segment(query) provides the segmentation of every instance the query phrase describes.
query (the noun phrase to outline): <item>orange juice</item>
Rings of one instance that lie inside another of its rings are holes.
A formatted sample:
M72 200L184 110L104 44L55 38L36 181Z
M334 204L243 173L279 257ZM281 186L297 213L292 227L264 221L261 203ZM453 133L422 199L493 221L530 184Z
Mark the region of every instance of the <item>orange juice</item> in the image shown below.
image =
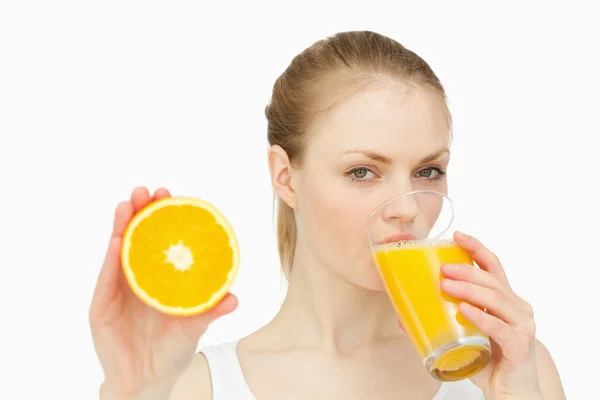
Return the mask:
M454 380L463 379L480 371L489 360L489 338L460 314L458 308L459 301L443 293L440 288L441 265L450 263L473 264L472 258L451 240L439 240L435 242L405 242L380 245L375 247L375 256L390 299L409 338L424 361L431 361L430 372L440 380Z

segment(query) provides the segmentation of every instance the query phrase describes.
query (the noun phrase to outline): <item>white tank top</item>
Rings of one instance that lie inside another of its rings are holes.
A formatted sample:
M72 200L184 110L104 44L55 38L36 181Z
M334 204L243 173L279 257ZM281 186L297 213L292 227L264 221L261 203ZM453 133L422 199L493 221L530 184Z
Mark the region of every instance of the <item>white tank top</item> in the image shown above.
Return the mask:
M256 400L255 396L251 392L245 380L237 355L236 349L237 341L207 347L201 350L207 360L212 382L212 386L213 400ZM456 382L445 382L441 384L440 388L432 400L485 400L482 391L468 379Z

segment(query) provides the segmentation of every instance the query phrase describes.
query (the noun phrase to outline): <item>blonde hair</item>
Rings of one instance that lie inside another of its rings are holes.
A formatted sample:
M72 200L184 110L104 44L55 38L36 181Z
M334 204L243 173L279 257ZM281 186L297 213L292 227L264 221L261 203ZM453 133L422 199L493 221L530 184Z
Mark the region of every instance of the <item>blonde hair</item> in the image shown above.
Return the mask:
M265 112L268 123L268 141L270 145L279 145L285 150L292 165L301 165L302 153L309 131L322 114L333 107L346 97L367 86L392 84L400 82L430 91L441 99L450 129L452 124L445 91L440 81L428 64L420 57L396 41L380 34L368 31L353 31L339 33L316 42L293 59L288 67L278 78L274 84L270 104L266 107ZM282 199L277 199L277 231L279 255L283 271L288 279L294 259L297 235L294 212Z

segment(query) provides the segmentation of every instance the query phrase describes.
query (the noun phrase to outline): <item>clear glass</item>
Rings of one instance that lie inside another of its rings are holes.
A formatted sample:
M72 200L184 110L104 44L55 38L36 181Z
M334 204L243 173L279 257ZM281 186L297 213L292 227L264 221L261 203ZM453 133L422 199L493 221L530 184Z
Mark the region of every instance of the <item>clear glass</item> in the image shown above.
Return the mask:
M389 297L407 334L431 375L439 381L456 381L470 377L482 370L489 362L491 355L490 339L460 314L458 307L460 302L441 291L440 284L441 276L440 265L452 263L469 264L476 268L468 253L456 245L452 238L451 229L455 220L455 207L450 198L443 193L422 190L405 193L388 200L374 211L368 219L367 233L375 262Z

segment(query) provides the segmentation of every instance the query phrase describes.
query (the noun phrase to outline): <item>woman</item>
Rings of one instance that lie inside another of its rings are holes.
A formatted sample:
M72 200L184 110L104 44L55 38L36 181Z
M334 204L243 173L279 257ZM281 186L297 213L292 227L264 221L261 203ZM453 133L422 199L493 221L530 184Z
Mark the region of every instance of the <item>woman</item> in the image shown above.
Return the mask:
M280 258L290 286L281 310L270 323L241 341L208 348L195 355L196 343L212 321L234 310L238 301L230 293L210 312L190 319L164 316L143 305L130 291L121 274L119 260L121 236L130 218L150 201L171 195L164 188L151 195L146 188L135 188L130 200L117 206L114 229L89 312L95 347L106 376L100 391L102 399L374 399L565 399L557 369L544 346L536 340L532 307L512 292L498 258L474 237L457 233L454 240L472 256L482 270L456 265L445 266L442 290L468 303L460 307L463 315L491 337L494 357L484 371L469 379L444 385L429 376L401 328L373 264L365 233L367 218L378 205L398 194L422 188L447 193L446 170L450 157L451 119L443 86L425 61L393 40L372 32L345 32L315 43L295 58L275 83L271 101L266 110L270 148L268 159L273 188L279 200L278 230Z

